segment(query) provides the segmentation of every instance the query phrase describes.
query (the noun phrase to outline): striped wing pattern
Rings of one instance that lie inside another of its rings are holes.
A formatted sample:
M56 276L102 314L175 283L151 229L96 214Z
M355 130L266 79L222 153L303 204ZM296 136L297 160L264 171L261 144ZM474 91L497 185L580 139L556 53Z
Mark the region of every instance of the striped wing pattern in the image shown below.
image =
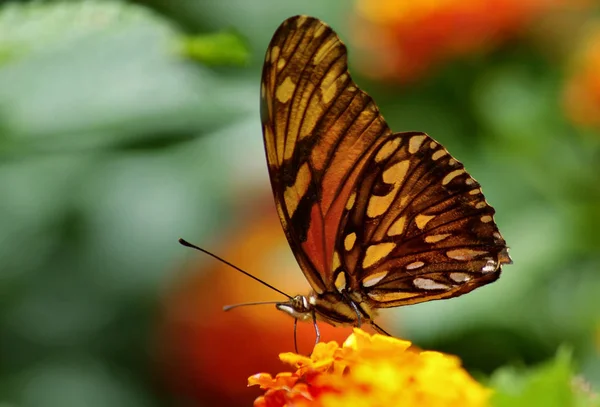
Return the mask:
M498 278L501 265L510 262L505 244L493 220L494 209L486 203L479 185L441 145L423 133L392 133L372 99L354 83L348 71L346 47L331 28L317 18L298 16L285 20L275 33L266 53L261 84L261 116L268 167L278 213L288 240L307 279L317 294L340 290L342 280L345 289L362 293L372 307L390 307L459 295Z
M268 166L278 212L289 242L302 269L312 287L319 293L334 289L331 269L333 250L345 204L371 154L391 133L373 100L356 86L348 72L346 47L329 27L317 19L300 16L285 21L276 32L266 54L261 85L261 115Z

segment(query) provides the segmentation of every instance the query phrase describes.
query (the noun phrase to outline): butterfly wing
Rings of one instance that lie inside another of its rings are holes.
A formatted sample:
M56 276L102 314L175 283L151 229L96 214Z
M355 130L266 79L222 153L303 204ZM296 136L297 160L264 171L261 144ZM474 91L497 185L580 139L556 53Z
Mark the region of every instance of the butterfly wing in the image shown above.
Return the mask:
M331 28L319 20L304 16L297 16L284 21L275 33L266 53L261 84L261 116L268 167L277 209L287 238L308 281L317 293L335 290L332 271L334 247L338 236L344 208L370 157L392 134L372 99L353 82L348 72L346 48Z
M318 294L337 291L336 281L344 281L347 290L359 293L373 307L389 307L457 296L497 279L502 265L510 262L505 243L493 220L494 209L486 203L479 185L443 147L423 133L392 133L371 98L353 82L348 71L346 47L329 27L319 20L304 16L297 16L284 21L275 34L266 53L261 86L261 115L268 166L277 209L287 238L308 281ZM344 279L337 279L343 271Z
M493 219L494 209L486 202L479 184L465 171L464 166L450 155L444 147L424 133L399 133L393 135L369 158L346 206L340 226L340 235L335 254L341 259L334 275L345 270L349 289L362 292L365 299L373 307L390 307L458 296L497 279L503 265L511 262L505 243Z

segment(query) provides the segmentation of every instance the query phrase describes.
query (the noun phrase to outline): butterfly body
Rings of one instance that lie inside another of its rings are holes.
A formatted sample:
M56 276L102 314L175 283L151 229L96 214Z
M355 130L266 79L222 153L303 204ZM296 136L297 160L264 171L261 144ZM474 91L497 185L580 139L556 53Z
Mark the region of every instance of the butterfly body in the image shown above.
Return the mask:
M360 292L350 292L345 290L340 292L328 292L321 294L317 294L313 291L306 296L300 295L293 297L290 301L278 304L276 308L301 321L310 321L314 319L320 320L328 323L334 326L343 326L348 325L355 326L365 323L372 323L373 318L376 314L364 300Z
M308 296L298 296L276 307L300 320L319 319L335 325L358 325L362 322L371 323L378 309L458 296L496 280L503 264L511 263L506 244L493 220L494 210L486 201L479 185L447 150L432 138L421 132L392 133L373 100L354 83L348 70L346 47L332 29L320 20L305 16L297 16L284 21L274 35L266 54L261 85L261 116L267 161L277 210L288 241L301 268L313 290Z

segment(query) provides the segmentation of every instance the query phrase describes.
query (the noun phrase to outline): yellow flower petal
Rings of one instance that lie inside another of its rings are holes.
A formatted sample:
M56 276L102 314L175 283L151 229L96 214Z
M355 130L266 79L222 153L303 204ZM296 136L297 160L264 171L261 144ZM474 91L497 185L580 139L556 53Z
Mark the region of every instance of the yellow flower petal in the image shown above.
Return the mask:
M249 378L249 385L258 385L268 391L256 400L255 406L320 406L324 407L361 406L384 406L397 405L400 399L403 406L480 407L486 406L491 392L479 384L462 368L457 357L433 351L415 351L410 342L377 334L370 335L356 328L341 348L334 342L318 344L310 357L287 353L280 355L281 360L297 368L295 373L280 373L274 379L269 375L256 375Z

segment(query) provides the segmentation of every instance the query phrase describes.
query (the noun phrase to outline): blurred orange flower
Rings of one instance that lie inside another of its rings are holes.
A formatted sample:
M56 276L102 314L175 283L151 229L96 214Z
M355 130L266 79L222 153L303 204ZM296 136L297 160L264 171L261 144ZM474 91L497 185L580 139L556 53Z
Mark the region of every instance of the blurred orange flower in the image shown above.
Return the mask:
M259 395L258 389L249 389L242 387L248 376L257 370L278 371L285 367L272 355L294 348L293 319L271 306L241 308L226 312L221 309L224 305L263 300L279 300L280 296L223 264L191 251L189 257L193 262L177 273L178 277L165 294L162 318L158 327L157 348L158 362L169 392L179 399L190 401L194 405L217 405L221 407L247 405ZM247 222L238 221L235 228L223 238L224 244L219 248L215 242L214 251L229 261L251 272L281 289L294 294L308 292L309 286L300 270L286 240L269 191L267 195L255 197L256 202L246 198L240 200L248 211ZM309 350L314 345L315 335L312 324L299 324L297 337L299 349ZM348 336L351 328L336 328L328 324L320 324L321 335L329 340L342 340ZM393 325L383 315L380 320L385 327Z
M335 342L317 344L310 357L289 353L280 354L280 360L298 369L294 373L288 372L280 373L273 377L265 372L248 377L249 386L258 385L267 392L255 400L254 407L305 406L340 407L345 406L383 406L396 405L401 401L402 406L486 406L491 392L473 379L460 365L460 360L454 356L431 351L419 351L411 347L411 342L377 334L370 335L356 328L341 347Z
M563 103L566 113L570 120L579 125L596 127L600 126L600 27L595 27L589 31L579 50L575 55L572 72L566 83L563 98Z
M361 69L365 74L378 79L407 82L417 79L435 65L466 54L485 51L495 47L525 30L536 19L551 12L563 13L569 10L577 10L590 4L589 0L430 0L413 1L383 0L376 1L366 0L358 0L356 11L358 22L353 30L357 46L363 49L369 58L361 58Z

